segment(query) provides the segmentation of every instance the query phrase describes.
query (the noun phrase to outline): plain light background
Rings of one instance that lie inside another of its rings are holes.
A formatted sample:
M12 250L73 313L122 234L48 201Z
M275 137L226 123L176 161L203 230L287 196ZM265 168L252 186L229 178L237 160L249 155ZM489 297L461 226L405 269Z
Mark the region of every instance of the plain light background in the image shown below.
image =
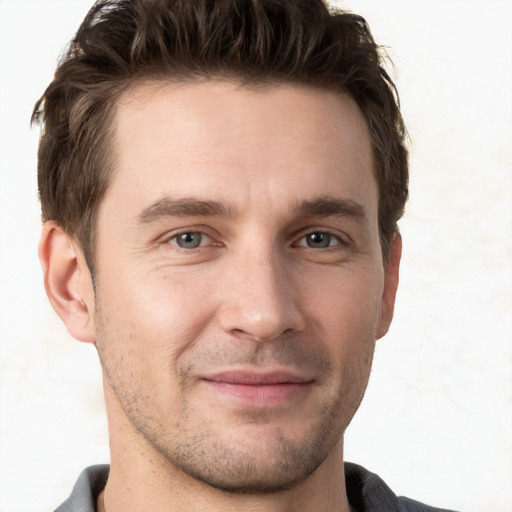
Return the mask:
M389 46L411 140L411 198L401 228L404 239L404 255L394 323L389 334L379 342L367 396L346 435L346 458L379 473L396 492L435 505L470 512L512 512L512 40L512 2L508 0L401 0L348 0L337 3L366 16L379 43ZM108 445L99 366L94 348L71 339L46 301L36 254L40 227L36 185L36 151L38 131L29 127L31 108L53 75L58 55L74 33L92 2L88 0L0 0L0 512L51 511L66 498L84 466L108 461Z

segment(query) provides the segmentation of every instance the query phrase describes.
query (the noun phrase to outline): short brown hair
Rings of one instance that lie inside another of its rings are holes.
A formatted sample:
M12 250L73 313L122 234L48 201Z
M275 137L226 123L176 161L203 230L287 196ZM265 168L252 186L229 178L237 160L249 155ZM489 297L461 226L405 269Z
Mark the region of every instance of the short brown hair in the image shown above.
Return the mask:
M94 261L94 236L98 207L108 187L113 163L110 148L113 112L120 95L136 82L145 79L184 81L214 78L234 79L246 84L287 82L318 86L349 93L358 104L366 119L371 135L376 177L379 187L379 229L384 260L388 258L389 246L408 195L408 166L404 124L400 113L396 88L383 66L383 52L375 42L364 19L358 15L327 7L322 0L100 0L92 7L58 66L53 80L35 106L32 119L43 124L39 148L38 181L43 221L54 220L79 241L92 272Z

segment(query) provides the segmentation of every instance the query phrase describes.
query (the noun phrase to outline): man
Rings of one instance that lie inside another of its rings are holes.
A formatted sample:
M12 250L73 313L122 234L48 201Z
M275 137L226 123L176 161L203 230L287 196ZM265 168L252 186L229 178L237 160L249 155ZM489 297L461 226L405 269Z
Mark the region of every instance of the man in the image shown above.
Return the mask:
M396 495L375 475L343 461L343 435L362 398L368 380L375 342L387 332L392 318L401 250L397 225L407 197L407 162L403 125L392 83L382 67L378 49L361 17L328 10L321 0L113 0L99 2L92 8L33 114L43 125L39 156L39 186L44 223L40 246L46 291L52 304L74 338L96 345L102 367L110 435L111 465L88 468L80 477L71 496L57 511L221 511L234 510L297 511L439 511Z

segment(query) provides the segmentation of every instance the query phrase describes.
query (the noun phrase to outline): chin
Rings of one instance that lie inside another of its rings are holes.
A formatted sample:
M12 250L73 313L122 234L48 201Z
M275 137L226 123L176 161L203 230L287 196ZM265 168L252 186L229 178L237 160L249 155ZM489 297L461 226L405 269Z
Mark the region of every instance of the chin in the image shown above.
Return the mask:
M294 439L287 438L281 429L275 427L262 429L257 433L244 430L243 435L206 435L194 436L189 430L186 443L175 444L171 450L152 444L164 458L169 467L211 487L224 492L242 494L269 494L282 492L295 488L311 476L333 450L342 436L336 429L316 431L311 430Z
M313 460L277 461L240 459L236 460L223 461L215 467L208 467L204 465L200 468L187 466L179 468L196 480L224 492L238 494L273 494L291 490L305 481L317 468L323 460Z

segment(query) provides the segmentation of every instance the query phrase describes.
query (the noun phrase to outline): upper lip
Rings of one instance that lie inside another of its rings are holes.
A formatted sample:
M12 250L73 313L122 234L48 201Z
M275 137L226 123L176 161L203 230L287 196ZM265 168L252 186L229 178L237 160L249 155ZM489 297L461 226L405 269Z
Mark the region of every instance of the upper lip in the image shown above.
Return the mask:
M309 378L292 371L287 370L261 371L228 370L210 374L204 377L204 380L222 383L244 385L269 385L299 383L308 383L313 380Z

